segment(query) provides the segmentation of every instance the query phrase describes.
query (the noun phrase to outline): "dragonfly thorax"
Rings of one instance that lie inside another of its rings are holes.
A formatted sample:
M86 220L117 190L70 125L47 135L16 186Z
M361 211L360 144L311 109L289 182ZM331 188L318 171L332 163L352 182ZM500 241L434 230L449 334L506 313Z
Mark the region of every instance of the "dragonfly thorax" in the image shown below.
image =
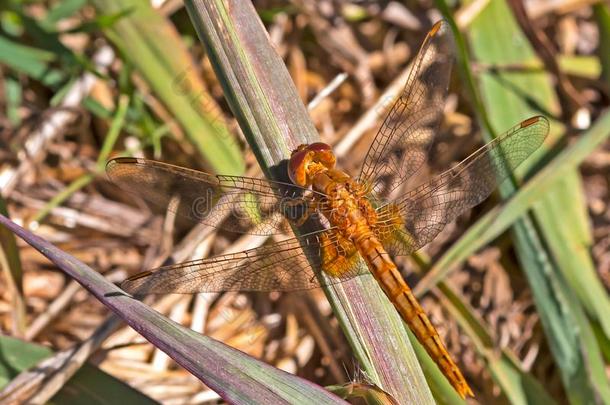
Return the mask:
M339 229L344 238L352 239L356 235L363 237L368 237L371 233L376 221L376 212L368 200L364 195L363 188L348 175L343 171L336 169L329 169L316 175L313 180L312 187L315 191L325 195L326 204L324 204L328 209L321 211L328 219L331 224Z

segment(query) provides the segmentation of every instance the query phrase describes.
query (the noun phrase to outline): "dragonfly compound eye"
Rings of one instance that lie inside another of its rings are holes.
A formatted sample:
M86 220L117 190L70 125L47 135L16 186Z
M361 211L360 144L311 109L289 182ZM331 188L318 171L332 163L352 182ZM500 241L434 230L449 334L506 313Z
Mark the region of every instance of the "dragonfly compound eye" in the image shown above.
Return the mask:
M308 161L308 151L301 149L293 152L288 165L288 174L291 181L296 185L305 186L307 182L306 170L305 168Z
M331 147L327 144L322 142L316 142L305 146L305 148L303 149L315 152L331 151Z
M336 161L335 155L332 151L330 146L324 143L319 142L308 145L302 145L292 153L289 163L288 173L291 180L294 184L302 186L309 186L315 175L323 171L334 168Z

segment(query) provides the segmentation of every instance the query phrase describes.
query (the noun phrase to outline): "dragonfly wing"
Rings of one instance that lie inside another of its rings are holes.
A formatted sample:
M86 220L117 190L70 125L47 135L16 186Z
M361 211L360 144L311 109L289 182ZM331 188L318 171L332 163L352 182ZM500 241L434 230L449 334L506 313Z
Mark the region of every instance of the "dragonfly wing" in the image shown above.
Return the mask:
M394 255L408 255L422 247L434 239L447 223L488 197L498 184L510 176L513 170L537 149L542 144L548 133L549 123L545 117L537 116L524 121L478 150L456 166L426 183L412 190L396 202L387 204L378 209L378 221L376 231L381 239L385 241L387 249Z
M137 274L123 282L121 286L128 292L140 295L149 294L214 292L230 291L289 291L304 290L341 282L359 275L359 267L354 265L357 257L356 248L342 244L338 235L331 230L324 230L289 239L273 244L237 253L224 255L167 266ZM323 270L331 277L318 278L317 275ZM339 259L334 255L328 255L329 251L340 252Z
M259 235L269 235L283 232L283 218L298 220L308 213L314 192L291 184L271 181L263 179L236 176L214 175L150 160L135 158L116 158L108 162L106 170L110 179L126 191L142 197L162 210L167 209L183 217L215 227L219 227L229 231Z
M402 184L419 169L426 160L435 133L441 120L443 107L447 92L454 56L454 42L450 27L444 20L436 23L425 39L414 61L405 87L390 109L369 150L359 176L359 182L368 185L377 197L384 197Z

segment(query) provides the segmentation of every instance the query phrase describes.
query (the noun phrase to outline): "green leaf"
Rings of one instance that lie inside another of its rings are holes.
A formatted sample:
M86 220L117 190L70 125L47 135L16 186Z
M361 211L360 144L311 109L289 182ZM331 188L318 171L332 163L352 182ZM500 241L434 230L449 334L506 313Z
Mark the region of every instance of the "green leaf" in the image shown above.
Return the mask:
M571 75L578 76L594 80L598 78L601 73L602 67L599 58L594 56L572 55L563 55L559 57L559 66L566 74ZM542 62L539 66L543 67Z
M73 15L83 7L87 2L87 0L62 0L64 1L57 2L48 12L42 23L49 28L54 28L56 23L63 19L67 18Z
M59 37L59 33L47 28L39 21L27 15L21 9L21 19L26 32L36 46L54 54L61 63L64 64L64 68L73 69L88 65L93 66L88 61L78 57L72 50L63 44Z
M101 30L111 28L115 24L121 19L127 16L131 13L132 9L128 9L113 14L107 15L101 15L90 21L87 21L69 30L63 33L94 33Z
M65 76L63 72L56 69L50 68L50 63L56 59L55 53L36 48L19 44L3 36L0 36L0 62L18 72L23 73L35 79L40 81L44 84L52 87L57 85L64 80Z
M21 83L10 76L5 76L5 81L4 85L5 89L6 105L6 115L9 120L13 126L18 126L21 121L19 113L19 109L21 105L22 101L22 88Z

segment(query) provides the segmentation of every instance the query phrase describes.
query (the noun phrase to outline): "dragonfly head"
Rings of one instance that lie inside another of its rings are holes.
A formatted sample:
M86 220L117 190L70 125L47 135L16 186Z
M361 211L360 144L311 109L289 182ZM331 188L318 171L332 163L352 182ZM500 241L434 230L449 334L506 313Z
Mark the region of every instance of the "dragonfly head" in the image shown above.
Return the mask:
M292 153L288 167L288 173L291 180L294 184L305 187L310 186L315 176L320 173L334 168L336 162L336 158L329 145L321 142L305 145L301 145Z

